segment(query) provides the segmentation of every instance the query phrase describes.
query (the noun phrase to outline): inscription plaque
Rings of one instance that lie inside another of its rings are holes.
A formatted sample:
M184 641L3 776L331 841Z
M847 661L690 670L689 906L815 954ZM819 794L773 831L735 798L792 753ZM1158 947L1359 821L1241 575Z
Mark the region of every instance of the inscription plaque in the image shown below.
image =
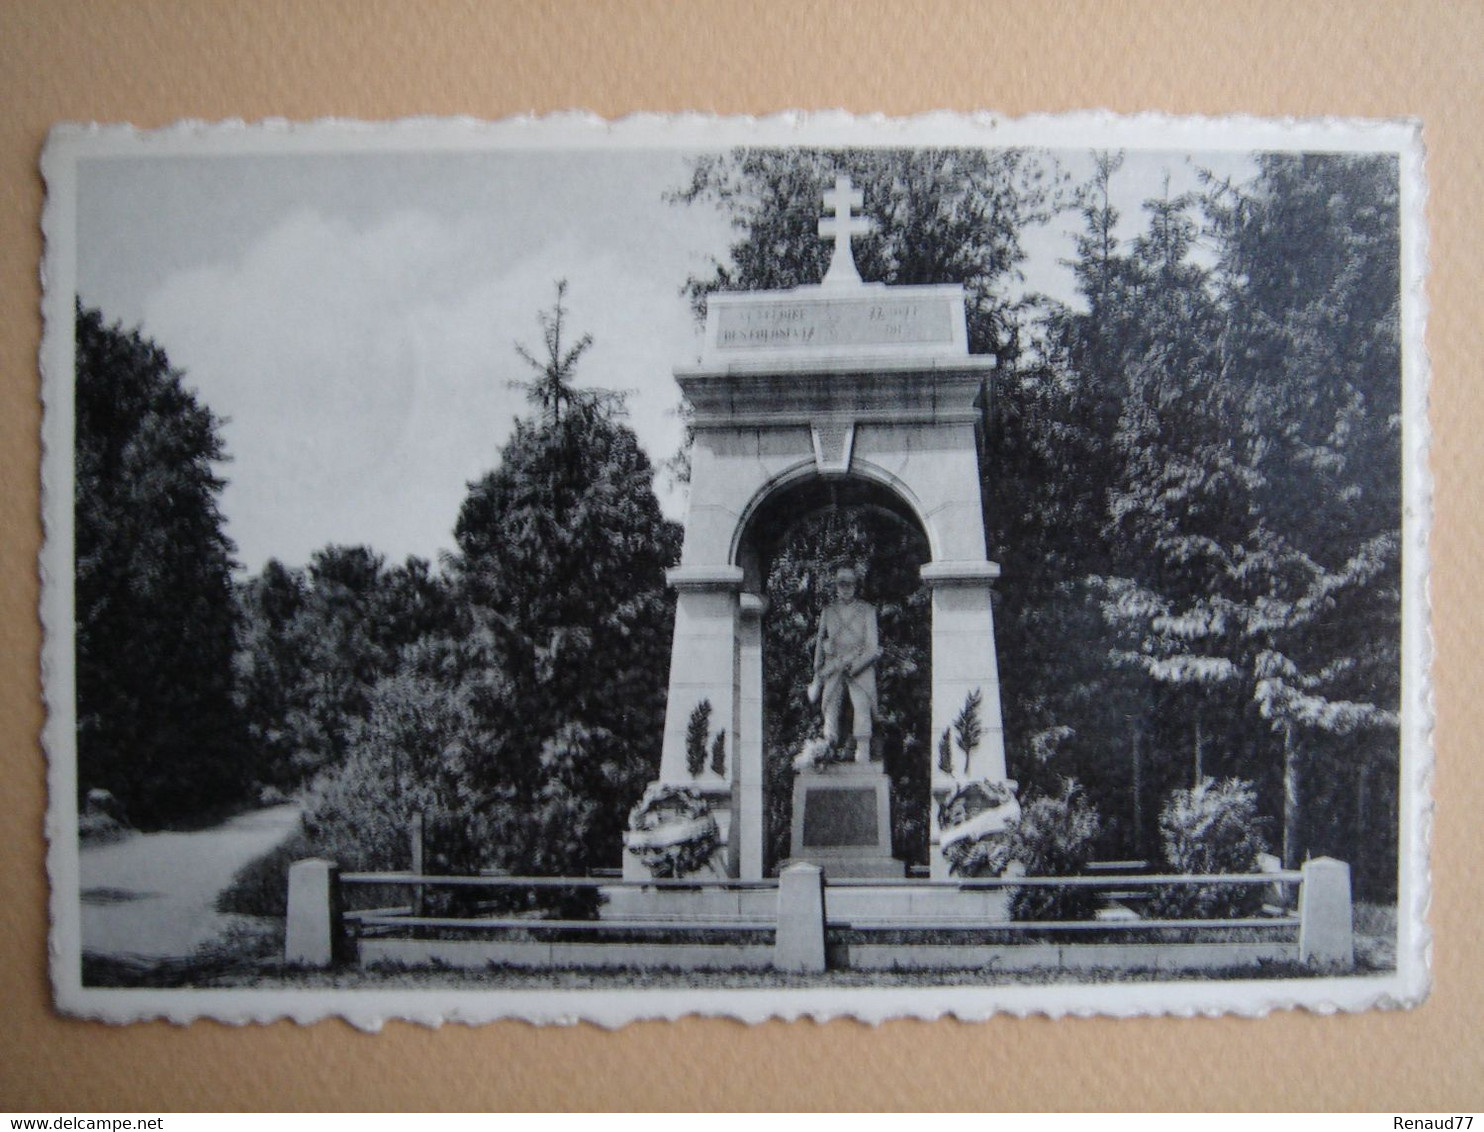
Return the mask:
M846 788L814 788L806 794L802 841L805 846L819 849L876 845L878 840L876 794L874 789Z
M870 298L866 299L788 300L721 306L717 311L716 349L723 350L782 349L808 349L858 345L955 344L950 304L943 300Z

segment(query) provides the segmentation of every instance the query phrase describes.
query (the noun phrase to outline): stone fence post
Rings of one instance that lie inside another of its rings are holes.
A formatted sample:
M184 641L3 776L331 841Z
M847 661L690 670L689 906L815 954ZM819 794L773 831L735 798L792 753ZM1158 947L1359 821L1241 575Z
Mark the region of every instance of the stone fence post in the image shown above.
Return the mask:
M816 973L825 971L825 933L823 873L817 865L801 862L787 866L780 875L774 967L782 971Z
M287 963L316 968L326 968L332 965L337 952L342 929L337 865L321 858L295 861L289 869L285 942L285 959Z
M412 816L409 833L411 862L411 872L419 876L423 875L425 870L425 820L422 812ZM412 890L412 914L417 917L423 916L425 911L425 887L417 884Z
M1350 966L1354 963L1351 881L1349 865L1333 858L1321 857L1304 862L1299 902L1299 960Z

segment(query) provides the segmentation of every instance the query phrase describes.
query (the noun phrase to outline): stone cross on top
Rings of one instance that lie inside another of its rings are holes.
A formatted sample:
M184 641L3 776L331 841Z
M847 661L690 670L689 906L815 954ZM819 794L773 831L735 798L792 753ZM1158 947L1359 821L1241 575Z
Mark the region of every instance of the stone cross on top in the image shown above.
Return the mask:
M869 218L853 216L852 210L863 206L863 193L854 189L849 177L841 176L836 178L835 187L823 194L823 205L834 214L823 217L818 221L818 231L821 238L834 240L832 259L822 283L827 286L848 285L859 285L862 281L855 263L851 243L852 236L869 233L873 226Z

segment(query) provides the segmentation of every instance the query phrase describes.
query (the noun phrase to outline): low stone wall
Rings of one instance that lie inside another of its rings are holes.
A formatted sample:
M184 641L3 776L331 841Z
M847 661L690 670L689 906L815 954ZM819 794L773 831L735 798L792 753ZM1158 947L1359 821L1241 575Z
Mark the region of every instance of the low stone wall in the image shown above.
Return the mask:
M1002 889L961 890L907 882L854 887L826 885L825 914L831 924L863 920L899 919L908 928L916 921L951 919L990 925L1011 920L1008 893ZM777 915L779 896L777 887L669 889L614 885L599 890L604 901L600 914L607 921L672 919L678 922L734 919L748 921L770 920Z
M416 967L440 964L455 968L476 969L497 965L525 968L674 968L693 970L769 969L775 960L773 944L672 944L573 942L556 943L489 940L432 940L369 938L359 942L359 960L362 967L389 964Z
M1193 944L1056 944L1032 943L1017 945L851 944L833 945L826 949L829 967L856 970L994 970L1013 971L1034 970L1145 969L1163 971L1211 970L1229 967L1256 966L1263 962L1296 960L1298 952L1294 942Z

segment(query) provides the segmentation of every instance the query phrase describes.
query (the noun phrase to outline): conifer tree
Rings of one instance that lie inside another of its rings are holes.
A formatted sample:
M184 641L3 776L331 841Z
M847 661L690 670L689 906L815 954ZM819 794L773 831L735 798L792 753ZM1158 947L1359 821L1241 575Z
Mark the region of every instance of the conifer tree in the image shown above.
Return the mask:
M633 432L619 419L621 400L607 391L572 387L576 362L589 348L587 335L568 343L563 285L558 286L556 305L541 317L545 355L517 350L539 376L528 388L538 416L518 422L494 469L470 486L454 530L458 551L446 559L447 590L429 589L426 570L410 567L386 586L404 608L426 611L432 618L393 650L395 663L363 689L366 707L350 719L345 759L321 778L311 793L306 821L311 840L367 867L405 867L405 830L414 815L423 815L432 868L460 871L496 867L516 872L572 875L596 865L617 865L627 811L658 768L672 612L663 574L679 554L679 527L663 517L652 489L652 469Z
M1327 852L1356 862L1361 883L1388 891L1395 885L1397 731L1400 688L1400 303L1399 174L1395 159L1379 155L1264 155L1256 183L1241 192L1217 186L1210 208L1222 240L1224 280L1243 300L1230 300L1232 349L1243 377L1268 376L1264 474L1257 490L1263 511L1286 537L1297 580L1270 617L1283 617L1284 630L1260 658L1256 697L1262 717L1281 738L1284 751L1284 856L1293 864L1307 851Z
M564 288L559 284L555 308L543 318L545 358L520 353L540 374L541 419L518 422L496 469L472 485L454 528L459 551L451 563L470 602L487 665L478 707L490 725L490 744L476 780L528 800L544 833L537 856L554 870L615 859L627 807L657 770L673 609L663 575L679 553L679 527L663 517L653 490L653 469L632 431L620 420L621 400L609 391L573 388L574 365L588 339L564 350Z

